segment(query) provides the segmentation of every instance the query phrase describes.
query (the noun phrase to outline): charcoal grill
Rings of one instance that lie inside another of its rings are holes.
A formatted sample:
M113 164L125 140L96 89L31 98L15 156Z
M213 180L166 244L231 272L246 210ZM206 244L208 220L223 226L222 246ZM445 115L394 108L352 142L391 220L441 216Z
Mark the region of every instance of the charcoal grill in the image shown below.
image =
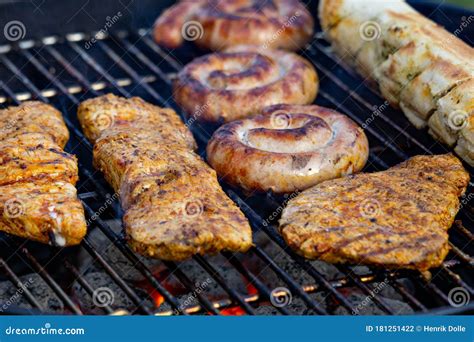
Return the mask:
M474 312L474 302L468 302L461 306L453 304L450 293L455 289L461 290L470 297L474 297L473 284L473 209L469 194L463 200L462 208L450 233L451 251L442 266L431 271L432 277L413 271L387 270L351 265L330 266L306 260L293 253L286 245L276 229L274 218L287 198L269 194L248 196L222 183L225 191L240 207L250 221L255 235L255 246L246 254L223 253L215 257L196 256L186 262L151 262L134 253L128 246L121 231L117 226L122 214L116 196L100 175L91 165L91 145L85 138L76 119L77 105L83 100L109 92L128 97L139 96L150 102L175 109L183 115L171 98L171 83L174 76L186 63L203 53L190 44L176 51L163 50L152 41L149 29L130 26L125 30L113 29L98 36L96 42L90 43L95 32L62 34L12 42L0 46L0 105L4 107L32 99L50 103L63 112L71 137L66 150L77 155L79 160L80 180L77 187L88 219L89 233L80 246L66 249L42 245L1 234L0 283L0 296L0 311L4 314L145 314L149 315L196 314L360 314L367 305L380 314L414 313L421 314L466 314ZM383 170L414 155L446 153L447 149L435 141L424 131L417 131L399 111L389 107L376 90L365 84L332 54L318 27L313 42L300 52L315 65L322 81L316 104L341 110L365 128L371 145L369 161L365 171ZM472 14L451 7L426 4L414 4L419 10L453 29ZM84 298L94 299L102 288L89 276L91 268L108 279L107 287L118 301L92 301L92 305L84 305ZM198 142L201 156L213 129L197 122L189 125ZM122 263L111 262L108 251L113 249L120 256ZM473 27L458 33L461 38L468 39ZM244 287L236 285L236 278L229 278L230 273L238 274ZM51 297L46 304L39 296L47 292ZM136 273L138 281L128 279L128 273ZM394 304L394 298L404 305L404 311ZM129 15L129 4L123 5L124 15ZM309 3L314 12L316 5L314 1ZM292 303L284 302L291 295ZM52 297L56 305L49 305ZM127 264L127 273L121 266Z

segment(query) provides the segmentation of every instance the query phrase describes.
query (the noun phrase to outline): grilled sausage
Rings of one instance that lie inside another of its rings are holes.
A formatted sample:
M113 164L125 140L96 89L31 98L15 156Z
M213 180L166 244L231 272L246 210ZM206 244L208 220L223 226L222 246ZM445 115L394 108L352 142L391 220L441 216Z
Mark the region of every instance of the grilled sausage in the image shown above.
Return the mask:
M311 15L302 3L296 0L275 0L271 1L263 0L183 0L165 11L156 21L153 34L156 42L169 48L178 48L184 40L195 41L199 46L213 50L223 50L231 46L242 44L251 44L258 45L268 48L280 48L288 50L297 50L305 45L312 36L314 23Z
M252 236L250 226L242 213L232 201L227 197L218 184L215 172L193 151L195 144L190 133L172 110L159 108L137 98L123 99L110 94L82 102L78 110L78 116L84 131L91 140L95 141L94 150L94 165L103 172L106 179L119 194L125 214L123 220L130 245L138 252L144 255L168 260L183 260L195 254L215 253L224 250L244 252L252 245ZM109 117L111 124L106 128L97 130L99 113L104 117Z
M280 221L280 230L287 244L301 255L311 259L318 259L332 263L369 264L387 268L400 268L417 269L423 271L441 264L449 250L447 230L451 227L460 204L459 198L466 190L469 180L469 176L458 159L450 154L433 156L418 156L385 171L370 174L366 173L324 182L305 191L290 201L283 211Z
M59 111L48 105L38 102L26 102L17 107L10 107L0 111L0 230L29 239L45 243L52 242L61 246L74 245L79 243L87 232L83 209L74 186L78 178L77 162L75 157L63 151L64 146L69 138L69 134Z
M190 63L179 73L174 85L174 96L175 100L193 120L216 122L223 121L227 122L243 118L260 113L263 107L282 103L291 104L307 104L312 103L316 96L318 89L318 76L313 66L306 60L293 53L277 50L266 49L247 46L238 46L221 53L210 54L196 59Z
M368 141L363 131L349 118L332 110L317 106L276 105L264 108L262 115L226 124L217 130L208 143L207 155L210 165L216 170L218 175L230 183L241 187L248 191L272 191L278 193L286 193L305 189L326 180L360 171L366 163L368 156Z
M474 115L474 82L474 49L430 20L418 13L402 0L379 1L359 0L345 0L337 1L321 0L319 14L323 28L336 53L368 79L377 84L382 94L393 106L401 108L409 120L418 128L429 127L429 132L436 138L449 145L459 145L455 150L465 160L472 165L472 128L469 118ZM459 97L460 89L467 94L461 104L451 100Z

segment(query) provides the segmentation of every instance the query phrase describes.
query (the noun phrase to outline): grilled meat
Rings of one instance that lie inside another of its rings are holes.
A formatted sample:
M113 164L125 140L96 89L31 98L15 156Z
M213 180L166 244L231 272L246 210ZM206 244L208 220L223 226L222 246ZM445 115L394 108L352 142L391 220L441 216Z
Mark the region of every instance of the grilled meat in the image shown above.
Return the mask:
M53 242L62 246L78 244L86 233L86 225L82 205L78 199L74 185L78 178L78 170L75 157L63 151L64 146L69 138L69 134L59 111L48 105L38 102L26 102L17 107L10 107L0 112L0 230L29 239L45 243Z
M292 200L284 210L280 222L281 232L288 245L307 258L318 259L333 263L360 263L392 268L403 268L424 270L441 265L448 251L448 236L447 231L451 226L460 204L459 198L465 191L470 178L458 159L451 154L434 156L417 156L386 171L368 174L363 174L327 181L307 190Z
M82 204L77 198L76 189L73 184L62 181L52 181L50 182L21 182L0 187L0 210L3 214L0 220L0 230L29 239L46 243L51 242L59 246L78 245L86 233L86 226Z
M77 180L78 169L75 157L63 151L61 147L53 141L47 135L40 133L24 133L13 138L4 139L0 143L0 158L2 162L0 165L0 185L13 184L19 181L50 180L61 180L75 184Z
M95 140L94 153L94 165L103 172L106 179L120 195L121 203L125 213L123 220L130 245L138 252L144 255L169 260L183 260L195 254L215 253L222 250L245 251L252 245L251 230L245 217L235 205L224 193L218 184L215 172L192 150L196 145L189 132L173 111L153 106L138 98L124 99L110 94L83 102L79 107L78 115L84 131L91 140ZM112 124L97 134L97 113L101 113L113 118ZM122 111L132 114L125 119Z

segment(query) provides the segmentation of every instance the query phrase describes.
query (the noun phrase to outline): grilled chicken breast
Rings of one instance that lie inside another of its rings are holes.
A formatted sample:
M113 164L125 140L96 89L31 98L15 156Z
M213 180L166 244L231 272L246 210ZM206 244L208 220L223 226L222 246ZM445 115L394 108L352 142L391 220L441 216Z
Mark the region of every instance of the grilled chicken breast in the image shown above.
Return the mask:
M451 226L460 204L459 198L465 191L470 177L458 159L450 154L433 156L416 156L403 163L382 172L361 174L324 182L305 191L289 202L280 219L280 230L288 245L300 254L311 259L318 259L332 263L364 263L389 268L400 268L417 269L423 271L440 265L448 252L448 236L447 231Z
M86 232L86 224L83 210L74 186L78 178L78 169L75 157L63 151L64 146L70 137L60 112L48 105L38 102L26 102L17 107L10 107L0 111L0 230L29 239L45 243L54 243L63 246L79 244Z
M173 111L153 106L138 98L126 99L109 94L83 102L79 107L78 116L84 131L89 138L94 142L94 165L103 172L106 179L120 195L121 204L125 212L123 222L131 246L138 252L144 255L169 260L183 260L195 254L215 253L222 250L245 251L252 245L252 236L250 227L245 217L235 204L227 197L218 184L215 172L193 151L196 146L191 134ZM101 129L98 116L111 118L109 126Z
M393 106L401 108L409 120L418 128L429 127L432 135L444 143L457 146L455 150L467 162L474 166L473 157L474 136L471 132L470 117L474 115L473 104L474 80L474 49L452 34L416 11L402 0L373 1L369 0L321 0L319 11L322 26L336 53L365 77L378 85L380 91ZM458 98L460 88L466 95L463 102L452 102L451 99Z

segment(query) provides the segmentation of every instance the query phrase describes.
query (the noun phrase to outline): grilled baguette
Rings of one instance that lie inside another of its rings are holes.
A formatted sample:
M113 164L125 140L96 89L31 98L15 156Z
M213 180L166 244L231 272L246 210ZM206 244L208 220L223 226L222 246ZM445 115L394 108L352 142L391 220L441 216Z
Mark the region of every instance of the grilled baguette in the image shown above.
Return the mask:
M403 163L382 172L361 174L324 182L305 191L290 201L284 210L280 222L280 230L288 245L307 258L318 259L332 263L364 263L389 268L400 268L417 269L423 271L440 265L449 251L447 230L451 227L460 204L459 198L465 191L469 181L469 176L458 159L451 154L432 156L416 156Z
M119 194L125 214L123 220L130 245L138 252L144 255L169 260L183 260L195 254L215 253L222 250L245 251L252 245L251 229L245 217L232 201L227 197L218 184L215 172L193 151L196 146L191 134L173 111L153 106L138 98L126 99L109 94L83 102L79 107L78 116L84 131L89 138L94 142L94 165L103 172L106 179ZM99 127L98 115L110 118L108 128Z
M69 137L69 134L59 111L48 105L38 102L26 102L17 107L10 107L0 112L0 230L29 239L45 243L53 242L58 245L63 246L79 244L86 232L86 226L83 209L74 186L78 178L77 162L74 156L62 151Z
M462 158L472 165L472 128L469 118L474 115L473 107L474 99L474 49L427 18L417 12L402 0L377 1L365 0L340 0L336 1L322 0L320 4L319 13L323 29L337 54L369 80L378 84L381 92L393 106L401 108L409 120L418 128L429 127L429 131L434 137L451 146L457 146L455 150ZM450 100L459 96L460 88L467 94L461 105Z

